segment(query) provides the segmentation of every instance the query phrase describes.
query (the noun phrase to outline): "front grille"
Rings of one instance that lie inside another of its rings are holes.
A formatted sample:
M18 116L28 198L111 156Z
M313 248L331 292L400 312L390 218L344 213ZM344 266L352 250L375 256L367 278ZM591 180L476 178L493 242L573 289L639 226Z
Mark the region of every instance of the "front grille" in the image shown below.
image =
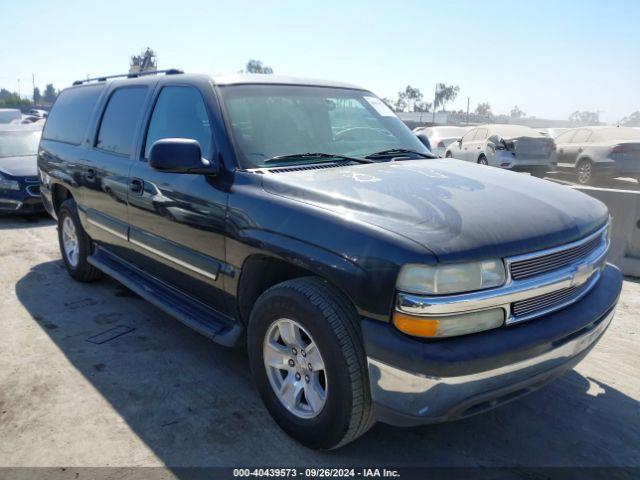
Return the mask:
M520 280L565 267L571 264L578 262L587 257L599 247L603 241L602 235L599 235L594 238L586 242L570 248L547 254L514 262L510 266L511 279L515 280Z
M583 285L570 287L566 288L542 295L513 303L511 307L512 316L517 320L523 317L537 312L544 311L558 307L576 300L580 295L584 293L589 289L591 282L587 281Z

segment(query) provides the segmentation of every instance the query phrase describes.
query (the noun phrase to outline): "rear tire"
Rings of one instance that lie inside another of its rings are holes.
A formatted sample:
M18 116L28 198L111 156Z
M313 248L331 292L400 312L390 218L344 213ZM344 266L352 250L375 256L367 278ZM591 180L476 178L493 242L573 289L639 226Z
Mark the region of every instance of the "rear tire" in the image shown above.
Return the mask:
M366 432L374 424L366 361L358 316L348 299L322 279L314 277L304 277L283 282L270 288L259 297L251 313L248 329L248 352L253 377L259 392L272 417L285 432L307 447L319 449L333 449L349 443ZM311 401L317 391L324 392L321 403ZM307 362L315 362L315 366L308 368ZM307 389L315 386L320 386L313 391ZM283 329L274 334L274 328Z
M452 158L452 155L450 151L447 151L445 154L445 158Z
M579 161L576 167L577 180L579 184L584 185L589 185L593 180L593 166L590 160L584 159Z
M76 280L82 282L91 282L99 279L103 276L102 272L92 265L88 263L87 258L91 253L91 240L83 228L78 217L76 202L72 199L68 199L63 202L58 211L58 236L61 254L67 270L70 276Z

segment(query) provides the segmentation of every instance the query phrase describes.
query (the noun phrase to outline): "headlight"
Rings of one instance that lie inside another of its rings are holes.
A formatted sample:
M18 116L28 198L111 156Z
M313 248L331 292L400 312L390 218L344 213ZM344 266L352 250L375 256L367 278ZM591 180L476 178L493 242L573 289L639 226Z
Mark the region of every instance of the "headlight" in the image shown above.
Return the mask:
M419 294L447 294L467 292L499 286L505 282L505 269L502 260L489 260L477 262L431 266L418 264L410 264L403 266L397 280L397 289L403 292Z
M0 176L0 191L1 189L10 190L20 190L20 186L18 182L14 180L10 180Z

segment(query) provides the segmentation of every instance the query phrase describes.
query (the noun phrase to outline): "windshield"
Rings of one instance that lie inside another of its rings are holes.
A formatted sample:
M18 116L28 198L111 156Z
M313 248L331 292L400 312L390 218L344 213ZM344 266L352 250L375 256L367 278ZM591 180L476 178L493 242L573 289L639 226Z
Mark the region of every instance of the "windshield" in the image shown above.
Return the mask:
M0 157L27 156L36 155L41 134L41 130L33 130L31 131L0 131Z
M380 100L369 92L357 90L308 86L270 85L234 85L220 88L240 160L245 168L265 166L265 161L273 157L314 152L361 158L380 151L394 149L406 149L428 154L428 150L389 108ZM331 161L332 158L302 157L292 163L313 163L321 161ZM268 162L269 167L278 163Z

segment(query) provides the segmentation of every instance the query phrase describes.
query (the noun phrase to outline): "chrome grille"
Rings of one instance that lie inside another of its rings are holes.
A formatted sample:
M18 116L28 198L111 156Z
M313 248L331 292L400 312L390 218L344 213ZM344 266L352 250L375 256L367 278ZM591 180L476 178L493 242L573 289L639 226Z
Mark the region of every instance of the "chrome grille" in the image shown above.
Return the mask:
M579 297L590 289L594 277L589 281L580 286L566 288L542 295L517 302L511 303L511 313L517 322L524 319L528 316L538 315L541 311L556 310L566 304L575 302Z
M599 247L603 241L603 235L601 234L592 239L576 246L554 252L517 261L511 263L510 268L511 278L514 280L520 280L565 267L571 264L578 262L587 257Z

